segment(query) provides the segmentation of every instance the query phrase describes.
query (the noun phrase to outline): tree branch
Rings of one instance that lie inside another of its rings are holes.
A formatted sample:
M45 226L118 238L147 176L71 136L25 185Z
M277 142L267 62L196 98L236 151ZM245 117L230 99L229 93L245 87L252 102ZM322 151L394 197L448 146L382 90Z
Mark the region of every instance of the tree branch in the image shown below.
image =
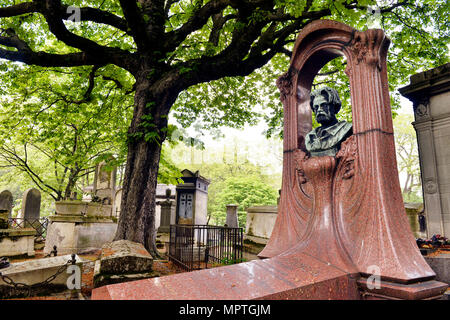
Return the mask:
M125 20L120 17L109 12L94 8L90 7L80 7L80 21L89 21L97 23L109 25L125 32L128 32L127 24ZM0 8L0 17L11 17L18 16L26 14L39 13L43 13L44 9L43 5L37 1L33 1L31 2L27 2L5 7ZM61 10L59 13L64 20L70 19L71 15L68 11L69 6L65 5L61 5Z
M113 63L119 66L126 68L123 64L124 57L130 56L130 53L121 49L102 46L91 40L77 35L69 31L64 24L61 14L62 8L60 0L45 0L45 9L43 10L43 14L48 24L50 30L58 39L67 45L78 49L85 52L89 55L94 56L100 56L104 59L106 63Z
M205 24L211 16L220 12L229 5L231 4L232 0L211 0L202 7L194 11L191 17L184 25L177 29L166 34L166 38L167 38L165 50L168 52L172 51L180 45L186 38L189 34L201 28Z
M124 0L120 0L120 3L129 28L139 50L144 48L148 46L150 39L149 35L147 33L146 28L146 24L140 11L137 5L136 1Z

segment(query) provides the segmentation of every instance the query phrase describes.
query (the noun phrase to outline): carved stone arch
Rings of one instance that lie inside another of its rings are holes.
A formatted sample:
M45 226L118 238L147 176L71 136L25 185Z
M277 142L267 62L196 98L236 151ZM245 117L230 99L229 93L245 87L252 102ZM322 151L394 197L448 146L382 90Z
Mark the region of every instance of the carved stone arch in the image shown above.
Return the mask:
M386 59L390 41L381 29L372 29L361 32L337 21L321 20L310 23L304 28L296 40L289 69L277 82L284 107L283 177L278 216L270 240L259 257L272 257L311 250L307 253L327 261L331 252L321 250L317 241L332 241L333 252L339 250L341 258L331 263L350 269L356 268L362 275L368 274L371 266L377 265L383 279L404 283L419 282L436 276L427 264L418 250L405 213L397 171L391 111L388 87ZM315 76L326 63L342 55L347 59L346 73L349 77L353 120L353 134L338 157L340 162L333 177L332 204L328 217L333 222L327 226L329 232L321 234L322 239L314 240L317 228L326 229L316 217L314 206L316 186L311 186L303 171L305 160L304 136L311 130L310 90ZM354 165L354 169L345 167L345 161Z

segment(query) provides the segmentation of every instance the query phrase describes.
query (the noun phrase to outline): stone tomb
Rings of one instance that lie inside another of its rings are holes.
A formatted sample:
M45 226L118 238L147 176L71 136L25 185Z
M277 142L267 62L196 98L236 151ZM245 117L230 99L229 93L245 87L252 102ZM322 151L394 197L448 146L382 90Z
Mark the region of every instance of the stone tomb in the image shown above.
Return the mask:
M61 201L55 203L56 210L55 214L49 217L49 222L44 250L44 253L48 254L53 250L53 246L57 246L58 253L64 254L79 253L83 251L101 248L102 245L113 240L117 227L116 218L112 216L111 205L73 200Z
M34 240L36 233L35 229L29 228L15 229L9 228L8 219L8 210L0 210L0 257L7 257L30 256L35 256L34 245Z
M22 262L11 263L10 267L0 270L1 274L10 277L15 283L22 283L28 285L32 285L44 281L56 273L62 266L66 265L68 261L72 259L71 255L65 255L63 256L51 257L26 261ZM65 271L58 275L48 286L53 290L57 289L62 290L67 289L67 280L70 275ZM12 294L10 285L9 287L0 277L0 297L4 298L9 296ZM79 256L75 256L76 264L82 269L83 260ZM49 288L40 288L43 290L49 290Z
M199 224L204 225L207 221L207 212L208 186L210 181L200 175L198 170L194 173L186 169L182 171L183 176L182 177L183 183L176 185L176 197L177 201L176 212L176 224Z
M395 158L395 150L387 75L386 57L390 41L381 29L372 29L361 32L339 22L327 20L317 20L304 27L295 43L289 70L277 80L284 108L284 125L283 182L277 218L270 240L259 256L266 259L217 268L106 286L95 289L91 299L433 299L441 297L448 286L435 280L436 275L425 261L416 244L404 210ZM353 133L341 146L336 156L309 157L305 145L305 137L312 129L310 94L314 77L326 63L342 55L347 59L346 71L350 81L353 121ZM380 277L380 286L368 287L368 278L375 274Z
M102 245L113 240L117 227L117 219L115 210L116 180L116 167L108 168L104 161L97 165L94 178L93 193L96 198L96 201L87 202L78 200L68 200L55 202L56 211L54 215L49 217L49 223L44 251L44 253L50 253L56 244L58 252L65 254L76 253L101 248Z

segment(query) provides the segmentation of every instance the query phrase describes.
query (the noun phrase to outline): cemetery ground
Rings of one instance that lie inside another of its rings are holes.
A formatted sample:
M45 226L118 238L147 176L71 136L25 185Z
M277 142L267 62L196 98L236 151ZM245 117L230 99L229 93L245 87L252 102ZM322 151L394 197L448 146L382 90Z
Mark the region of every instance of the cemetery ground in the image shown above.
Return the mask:
M82 268L81 285L81 289L74 295L73 291L68 289L64 291L52 293L45 295L39 295L22 298L9 298L15 300L89 300L91 296L91 293L94 287L94 269L95 261L99 259L102 251L99 249L83 253L78 254L79 257L85 261ZM153 271L155 272L154 276L163 276L186 272L166 259L153 261ZM35 260L44 258L46 256L41 248L41 250L36 250L35 256L31 258L24 258L10 259L11 264L12 263ZM165 253L163 248L160 252L163 257Z

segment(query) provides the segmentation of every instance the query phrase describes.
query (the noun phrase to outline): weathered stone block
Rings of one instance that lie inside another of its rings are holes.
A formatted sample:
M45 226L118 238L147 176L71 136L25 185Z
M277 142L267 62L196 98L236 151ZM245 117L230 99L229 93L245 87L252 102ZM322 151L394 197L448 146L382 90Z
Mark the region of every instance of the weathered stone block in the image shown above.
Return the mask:
M450 254L440 254L440 255L432 257L425 257L426 262L427 262L436 274L436 280L439 281L449 284L450 284Z
M151 256L142 244L137 243L126 240L120 240L103 245L101 259L96 261L94 273L94 287L97 287L110 284L137 280L159 276L159 273L152 271L153 258Z
M34 239L37 232L33 229L0 229L0 256L12 257L19 256L35 256L34 245Z
M112 215L112 205L109 205L97 203L92 203L92 202L88 204L87 209L87 216L92 216L111 217Z
M75 216L64 215L62 220L58 218L52 219L47 231L47 236L44 253L48 253L52 250L54 245L56 245L59 253L64 254L78 253L85 250L89 250L101 248L104 244L113 240L118 225L108 220L95 220L94 217L81 217L74 219L68 219Z
M28 285L36 284L44 281L53 275L71 260L71 255L65 255L21 262L11 263L10 267L1 270L2 275L8 276L10 278L16 283L22 283ZM67 270L63 270L54 280L50 282L48 286L35 289L42 293L40 290L45 290L45 292L63 290L67 289L67 279L71 274L67 273ZM9 297L17 293L0 278L0 297L2 298ZM79 256L75 256L76 264L82 269L83 260Z
M149 272L152 268L153 258L148 252L142 244L137 243L126 240L120 240L105 244L102 248L102 252L100 262L100 266L99 273L106 273L118 274L122 273L134 273Z
M55 210L57 215L80 215L86 212L87 203L82 201L70 200L66 200L68 201L56 201L55 204Z
M112 213L112 205L108 205L99 203L89 202L90 203L77 200L68 200L64 201L59 201L55 202L56 214L66 216L76 216L83 215L88 216L111 217Z
M245 237L255 242L265 244L270 237L277 217L277 206L255 206L247 209L246 233Z

